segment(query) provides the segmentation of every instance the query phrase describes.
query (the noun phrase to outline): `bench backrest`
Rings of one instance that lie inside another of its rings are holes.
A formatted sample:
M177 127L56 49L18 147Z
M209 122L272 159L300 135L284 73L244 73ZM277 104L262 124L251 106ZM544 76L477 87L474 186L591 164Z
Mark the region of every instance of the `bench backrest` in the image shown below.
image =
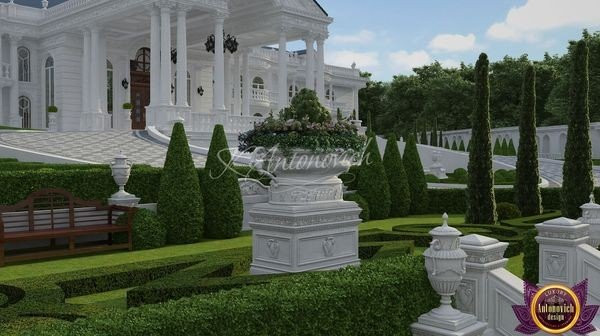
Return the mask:
M24 200L15 205L9 206L0 206L0 224L3 232L16 232L71 228L76 226L101 225L112 223L116 214L113 214L110 207L104 206L99 201L86 201L75 198L72 194L65 190L59 189L47 189L33 192Z

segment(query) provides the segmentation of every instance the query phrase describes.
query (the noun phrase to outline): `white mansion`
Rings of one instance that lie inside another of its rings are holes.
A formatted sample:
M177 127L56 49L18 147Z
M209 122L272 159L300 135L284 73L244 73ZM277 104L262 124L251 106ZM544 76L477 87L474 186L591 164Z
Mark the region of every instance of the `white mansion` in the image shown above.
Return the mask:
M65 1L1 0L0 5L0 125L28 128L45 129L49 126L48 106L57 106L56 123L58 131L89 131L143 129L149 126L165 127L178 118L183 118L188 129L200 132L210 131L215 123L225 124L228 132L239 132L247 129L257 120L288 105L292 96L305 87L316 91L323 104L333 111L340 109L346 116L358 109L358 91L366 82L354 65L348 69L324 64L324 45L328 35L328 26L334 21L315 0L69 0ZM291 52L286 49L288 42L305 41L306 50ZM131 114L122 105L128 102L134 105Z

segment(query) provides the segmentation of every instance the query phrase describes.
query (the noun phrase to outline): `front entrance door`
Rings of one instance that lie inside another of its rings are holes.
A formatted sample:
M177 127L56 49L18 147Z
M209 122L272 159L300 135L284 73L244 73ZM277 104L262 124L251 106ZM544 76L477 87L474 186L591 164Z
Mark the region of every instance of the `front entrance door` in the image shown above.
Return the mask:
M146 129L146 106L148 106L150 102L150 78L149 73L144 73L132 72L131 77L132 81L131 86L131 100L133 107L131 114L132 129Z

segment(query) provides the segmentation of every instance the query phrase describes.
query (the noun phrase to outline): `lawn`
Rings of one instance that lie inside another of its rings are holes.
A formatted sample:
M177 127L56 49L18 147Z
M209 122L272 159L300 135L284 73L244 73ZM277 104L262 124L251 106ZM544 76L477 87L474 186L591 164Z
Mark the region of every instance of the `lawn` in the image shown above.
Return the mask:
M251 246L252 240L250 233L244 233L239 237L227 240L205 240L196 244L169 246L157 249L142 251L109 253L32 262L11 265L0 268L0 281L6 281L82 270L120 265L124 264L197 254ZM441 224L441 215L417 215L403 218L397 218L367 222L360 225L360 230L382 229L390 231L394 226L418 224ZM517 276L522 276L522 261L511 258L511 268ZM464 223L464 215L450 215L449 224L451 225ZM424 249L416 248L415 253L420 254Z

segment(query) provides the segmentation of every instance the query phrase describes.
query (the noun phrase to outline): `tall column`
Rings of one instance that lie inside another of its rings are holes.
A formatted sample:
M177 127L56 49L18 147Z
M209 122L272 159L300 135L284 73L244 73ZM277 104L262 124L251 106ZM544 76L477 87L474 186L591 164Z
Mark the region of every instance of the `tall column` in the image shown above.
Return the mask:
M224 53L223 32L225 16L221 13L217 13L215 19L214 36L215 34L215 48L214 71L214 105L213 107L215 111L222 111L226 110L225 103L225 78L224 67L225 63L224 58Z
M99 85L100 89L99 93L101 101L102 111L106 114L105 118L108 118L108 123L107 125L110 129L110 117L108 114L108 110L107 83L107 43L105 34L102 32L100 32L99 39L99 77L100 78Z
M177 100L176 105L181 106L188 107L187 76L187 37L186 14L186 9L179 8L177 12Z
M225 52L224 55L224 76L225 80L224 85L224 93L225 91L224 102L227 110L231 109L232 93L232 88L231 84L232 80L231 61L231 57L229 53Z
M161 67L160 94L160 105L172 105L171 92L171 22L170 15L171 9L169 5L165 5L160 9L161 19L161 51L160 55Z
M21 119L19 116L19 112L18 101L19 97L18 64L18 55L17 53L18 43L22 37L11 35L10 38L10 68L11 78L13 79L13 83L10 89L10 115L9 122L10 126L15 127L22 127Z
M85 29L83 32L83 43L82 66L82 112L86 113L90 111L90 73L91 41L91 34L89 30ZM81 128L84 129L85 125L81 124Z
M317 59L316 82L316 89L319 100L323 103L325 102L325 87L324 74L325 70L324 59L324 39L320 37L317 41Z
M4 112L3 97L3 88L0 88L0 122L4 122L4 119L9 117L7 115L6 117L2 114L6 113ZM0 78L1 76L2 78L4 69L2 67L3 59L2 44L3 38L3 34L0 30Z
M306 48L306 88L310 90L315 90L315 63L314 42L314 38L310 35L305 38Z
M91 45L90 49L91 53L90 62L91 62L90 67L90 112L95 113L102 113L102 105L100 93L100 76L99 72L100 68L100 32L98 27L91 27Z
M356 117L358 120L359 104L359 99L358 90L355 86L353 89L353 112L356 111Z
M243 92L242 115L246 116L250 116L250 108L251 86L250 69L249 65L249 61L250 51L246 50L243 54L243 61L242 59L243 67Z
M329 86L329 102L328 102L331 108L333 109L335 97L334 98L333 83L334 82L330 81ZM331 111L334 112L336 111Z
M231 114L240 116L242 112L241 89L240 81L241 75L241 54L237 53L234 57L234 71L233 80L234 102L234 109Z
M287 65L288 61L287 46L287 42L286 29L281 29L279 37L279 60L278 64L279 68L278 77L278 109L281 110L287 107L288 103L287 94L287 81L288 69Z
M159 104L160 98L160 46L161 42L160 29L160 22L159 9L153 6L151 9L151 35L150 48L151 52L150 63L150 90L151 94L150 101L150 106L154 106ZM154 118L151 116L147 116L147 122L150 126L154 124Z

